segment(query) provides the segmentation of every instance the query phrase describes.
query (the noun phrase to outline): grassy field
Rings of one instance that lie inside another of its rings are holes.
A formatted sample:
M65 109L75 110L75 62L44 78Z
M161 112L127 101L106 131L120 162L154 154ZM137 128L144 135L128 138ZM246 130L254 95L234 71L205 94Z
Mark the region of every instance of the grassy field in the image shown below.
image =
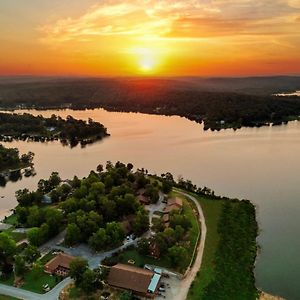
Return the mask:
M9 216L4 220L3 219L3 223L9 224L14 226L18 223L17 220L17 216L16 214L12 214Z
M172 267L170 263L167 259L159 258L161 259L156 259L149 256L145 256L138 253L136 249L131 249L123 252L119 255L118 260L118 261L122 263L129 264L128 261L132 259L135 263L133 264L137 267L142 267L146 264L159 266L163 267L170 268Z
M201 269L198 273L196 278L191 287L188 295L187 300L196 300L200 299L204 289L212 279L214 275L214 261L215 253L217 249L219 239L219 235L217 229L218 223L221 213L222 209L223 201L215 200L210 200L204 197L196 196L194 197L198 198L204 213L207 229L206 241Z
M44 291L42 286L45 284L48 284L51 290L59 281L58 281L55 276L51 276L47 274L42 270L39 273L29 272L25 274L24 279L24 284L22 285L22 289L25 289L34 292L42 294Z
M0 300L20 300L17 298L4 295L0 295Z
M44 265L49 261L56 256L56 255L51 252L53 251L51 251L45 255L41 258L40 259L41 263Z
M12 228L8 229L4 232L6 233L10 236L17 242L18 242L26 238L27 236L27 234L22 232L12 232L16 229L15 228Z

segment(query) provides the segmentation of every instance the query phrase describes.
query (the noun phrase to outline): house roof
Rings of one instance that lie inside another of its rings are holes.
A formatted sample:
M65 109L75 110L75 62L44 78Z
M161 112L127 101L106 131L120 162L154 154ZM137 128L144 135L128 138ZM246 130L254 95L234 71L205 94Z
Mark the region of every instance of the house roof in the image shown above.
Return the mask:
M149 197L147 197L143 195L138 195L137 197L138 201L144 204L149 204L150 202L150 201Z
M180 207L180 209L183 205L182 199L177 197L173 198L168 199L168 206L174 205Z
M70 267L70 263L75 259L75 257L64 253L60 253L52 259L47 263L45 265L45 269L46 269L51 272L53 272L59 267L63 267L67 269L71 268Z
M164 208L164 213L170 213L172 211L176 210L180 210L181 208L181 207L175 204L171 204L173 205L167 205L165 209Z
M123 264L117 264L111 268L108 278L108 284L117 287L142 293L148 293L148 288L151 282L152 278L154 274L152 271Z
M164 220L162 221L166 223L167 222L169 222L169 213L165 213L162 218Z

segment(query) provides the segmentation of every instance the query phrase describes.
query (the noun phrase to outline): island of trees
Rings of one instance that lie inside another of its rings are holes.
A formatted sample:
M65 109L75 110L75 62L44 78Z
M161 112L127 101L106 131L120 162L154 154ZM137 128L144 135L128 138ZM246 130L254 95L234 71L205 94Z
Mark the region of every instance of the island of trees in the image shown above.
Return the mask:
M198 188L192 182L181 178L176 182L171 174L167 173L160 176L150 175L143 169L134 171L133 164L114 163L108 162L105 168L100 165L85 178L80 179L75 176L72 180L62 180L57 172L53 172L48 180L39 180L37 191L19 190L16 194L18 205L13 216L14 226L29 228L27 235L30 244L23 247L17 247L11 232L0 233L0 281L8 282L12 276L31 278L35 274L42 276L42 265L49 257L40 258L38 247L64 231L63 247L76 247L81 243L86 244L96 252L118 249L128 237L128 223L133 237L137 241L136 245L116 253L101 263L110 266L119 262L129 263L133 256L142 265L149 262L183 273L193 259L193 248L197 247L198 223L195 209L188 200L183 198L183 205L181 210L170 211L168 227L163 218L158 216L155 220L149 218L148 206L166 200L161 196L174 197L179 190L189 193L198 199L203 206L208 230L207 246L204 255L203 265L192 286L188 299L238 299L255 300L258 294L255 284L253 272L257 249L256 240L258 232L254 206L247 200L240 201L217 196L208 188ZM70 274L75 281L75 287L85 294L90 294L102 287L105 274L98 268L91 270L86 260L78 258L72 262ZM219 215L214 214L217 208Z
M30 176L35 174L33 167L33 163L34 153L30 152L20 155L18 149L14 148L7 148L0 144L0 186L5 186L8 181L15 181L19 180L22 176L22 169L25 176Z
M0 80L0 106L5 109L26 108L37 108L41 109L54 108L60 109L64 108L81 109L102 107L108 110L169 115L178 115L203 124L205 129L219 130L225 128L239 128L243 126L250 126L277 125L298 119L300 112L300 102L297 96L291 97L277 97L272 95L280 92L300 90L300 82L299 77L275 77L273 78L217 78L213 79L189 78L167 79L87 79L47 79L41 80L33 79Z
M65 119L55 115L53 115L49 118L45 118L41 116L34 116L30 114L0 113L0 140L4 141L21 140L29 140L45 142L46 141L60 140L63 144L67 144L74 148L79 142L82 146L100 140L108 135L107 130L103 125L90 119L86 123L86 121L74 119L73 117L69 116Z

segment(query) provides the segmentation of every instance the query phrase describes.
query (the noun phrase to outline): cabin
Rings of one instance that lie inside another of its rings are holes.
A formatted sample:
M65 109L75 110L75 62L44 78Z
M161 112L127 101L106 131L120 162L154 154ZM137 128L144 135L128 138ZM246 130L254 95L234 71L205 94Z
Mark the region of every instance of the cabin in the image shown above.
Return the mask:
M76 257L63 253L59 253L59 254L55 256L55 257L45 264L44 269L45 273L51 274L55 274L59 276L66 277L69 275L70 269L70 264L75 258Z
M130 291L136 295L141 297L153 299L157 295L160 284L161 279L161 275L149 270L144 269L119 263L111 268L108 277L108 284L112 287L122 290L126 290Z
M183 207L183 204L182 199L181 199L177 197L173 198L168 199L167 205L164 210L164 213L170 213L171 211L178 210L176 211L181 211Z

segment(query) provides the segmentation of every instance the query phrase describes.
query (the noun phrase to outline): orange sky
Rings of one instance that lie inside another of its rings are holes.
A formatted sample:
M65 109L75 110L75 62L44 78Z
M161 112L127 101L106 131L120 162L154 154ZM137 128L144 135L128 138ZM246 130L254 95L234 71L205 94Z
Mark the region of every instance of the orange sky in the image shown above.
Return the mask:
M92 0L78 1L72 0L0 0L0 74L5 75L25 74L44 75L134 76L139 75L175 76L194 75L204 76L225 75L300 74L300 0L239 0L208 0L174 1L140 0L126 1L106 0L100 1Z

